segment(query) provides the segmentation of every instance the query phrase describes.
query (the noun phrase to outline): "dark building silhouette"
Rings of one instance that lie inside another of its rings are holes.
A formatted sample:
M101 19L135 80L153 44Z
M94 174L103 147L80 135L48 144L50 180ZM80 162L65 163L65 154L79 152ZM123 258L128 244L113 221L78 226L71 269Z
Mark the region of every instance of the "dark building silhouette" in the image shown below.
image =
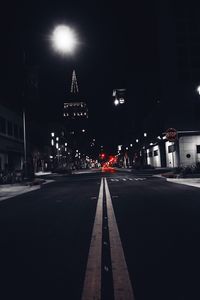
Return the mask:
M161 113L163 117L162 127L165 129L169 127L174 127L180 130L193 130L199 128L200 122L197 111L200 112L200 105L199 107L200 98L196 91L197 87L200 82L200 28L199 15L195 5L189 4L188 3L168 0L165 0L159 3L158 36L160 59L160 85Z
M21 169L23 164L24 157L23 138L23 131L22 116L20 117L19 115L3 106L0 105L0 170L10 170Z

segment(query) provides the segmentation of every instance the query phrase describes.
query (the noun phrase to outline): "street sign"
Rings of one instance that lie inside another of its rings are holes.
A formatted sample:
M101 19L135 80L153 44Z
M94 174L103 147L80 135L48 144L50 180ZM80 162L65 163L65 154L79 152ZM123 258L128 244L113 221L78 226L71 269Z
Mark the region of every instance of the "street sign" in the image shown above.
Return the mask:
M177 133L176 129L172 128L170 128L166 130L166 139L171 142L174 142L177 138Z

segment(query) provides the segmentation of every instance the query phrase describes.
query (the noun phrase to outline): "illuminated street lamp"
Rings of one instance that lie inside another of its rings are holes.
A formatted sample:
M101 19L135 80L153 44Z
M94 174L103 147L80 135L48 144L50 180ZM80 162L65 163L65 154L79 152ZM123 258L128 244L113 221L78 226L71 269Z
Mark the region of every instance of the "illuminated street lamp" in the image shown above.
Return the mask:
M200 96L200 84L197 88L197 91Z
M61 53L62 54L72 54L74 51L78 42L77 37L75 33L69 26L63 25L59 25L55 27L52 34L51 41L52 41L54 50L55 50Z
M117 99L114 100L114 105L117 106L120 104L119 100Z

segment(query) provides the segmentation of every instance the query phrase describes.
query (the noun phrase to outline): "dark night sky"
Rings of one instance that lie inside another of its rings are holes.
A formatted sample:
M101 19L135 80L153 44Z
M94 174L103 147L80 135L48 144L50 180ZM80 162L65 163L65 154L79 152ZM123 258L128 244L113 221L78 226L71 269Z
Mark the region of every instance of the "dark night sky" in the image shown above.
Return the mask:
M76 70L81 97L88 103L91 122L94 134L103 143L117 143L137 134L137 130L143 130L143 123L150 108L160 96L159 86L158 27L156 0L152 1L78 1L74 0L62 1L38 1L17 1L4 3L0 18L1 36L0 62L1 68L1 101L15 107L21 103L20 98L23 74L23 50L25 51L28 64L39 65L39 98L33 102L26 103L27 109L32 112L32 118L43 122L56 121L61 117L63 102L69 98L71 74L74 67ZM81 42L76 54L72 57L61 57L56 53L52 51L48 38L55 24L64 23L75 28ZM112 88L127 88L127 102L125 107L115 108L112 103Z

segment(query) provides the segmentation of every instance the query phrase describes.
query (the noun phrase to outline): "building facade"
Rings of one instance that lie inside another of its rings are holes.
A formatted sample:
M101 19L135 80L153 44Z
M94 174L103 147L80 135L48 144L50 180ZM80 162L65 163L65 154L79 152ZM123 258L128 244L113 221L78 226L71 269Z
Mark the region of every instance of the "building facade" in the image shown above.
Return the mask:
M87 106L85 102L65 102L64 105L64 112L63 114L67 121L68 120L75 120L80 121L88 118L88 110Z
M0 105L0 170L11 170L22 169L23 161L23 124L22 117L4 107Z
M147 160L147 164L152 166L156 168L161 167L167 167L171 168L193 166L200 162L200 131L177 131L177 138L175 142L171 142L165 139L158 142L147 147L146 152Z

